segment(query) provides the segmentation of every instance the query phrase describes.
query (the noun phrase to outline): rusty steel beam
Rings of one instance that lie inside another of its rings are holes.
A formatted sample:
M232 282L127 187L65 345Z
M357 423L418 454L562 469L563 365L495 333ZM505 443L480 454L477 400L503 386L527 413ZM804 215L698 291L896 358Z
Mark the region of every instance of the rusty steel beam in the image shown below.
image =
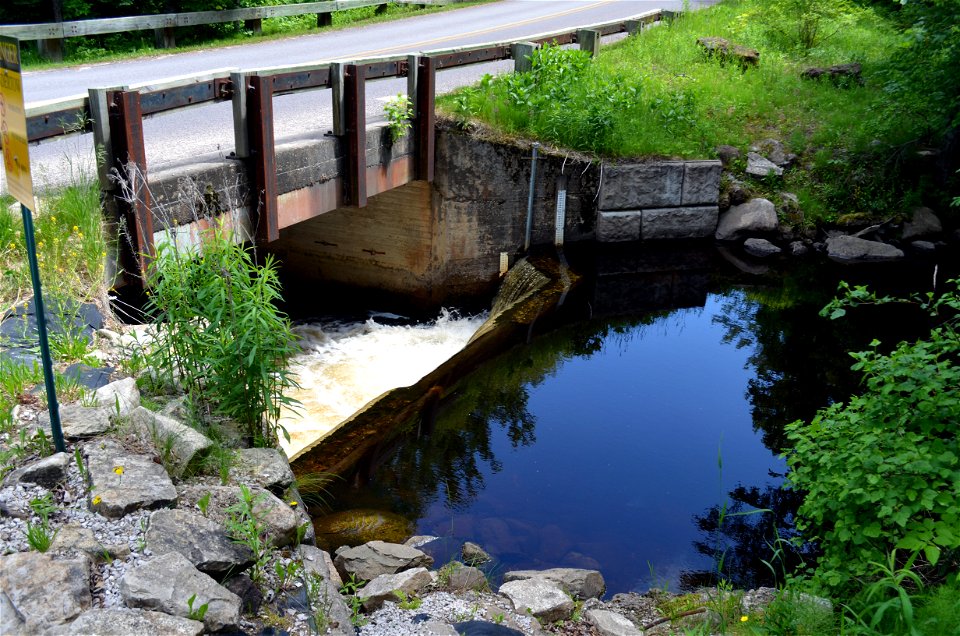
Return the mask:
M512 59L512 50L510 45L497 45L486 48L466 51L457 51L445 53L441 53L433 56L435 68L442 69L462 66L485 62Z
M177 109L188 106L210 102L228 101L232 98L233 86L229 76L189 85L141 92L141 104L142 114L146 116Z
M273 109L273 85L271 77L251 76L246 89L248 132L253 192L253 212L256 243L263 244L279 239L277 168L275 149Z
M294 71L272 75L274 95L292 93L301 90L305 90L315 88L329 88L331 85L331 75L329 67L307 71Z
M576 31L575 31L565 33L552 35L545 37L529 40L532 42L537 44L564 45L577 42Z
M417 179L433 183L435 172L435 104L436 68L434 59L427 56L419 58L417 74L416 108L417 138Z
M365 207L367 203L366 174L366 131L365 108L365 69L363 65L349 64L344 67L344 106L346 114L347 156L347 171L345 181L346 188L345 199L349 205L360 208Z
M392 61L386 61L361 64L364 70L364 76L366 80L375 79L379 79L389 77L402 77L406 75L407 71L407 60L394 60Z
M147 268L155 255L153 240L153 219L148 179L140 96L137 91L110 91L108 95L110 136L113 154L117 163L114 167L127 181L127 197L117 201L121 220L126 226L126 235L120 238L120 262L133 284L145 284Z
M71 107L27 118L27 129L29 141L33 142L79 132L90 132L92 128L90 121L90 115L86 107Z

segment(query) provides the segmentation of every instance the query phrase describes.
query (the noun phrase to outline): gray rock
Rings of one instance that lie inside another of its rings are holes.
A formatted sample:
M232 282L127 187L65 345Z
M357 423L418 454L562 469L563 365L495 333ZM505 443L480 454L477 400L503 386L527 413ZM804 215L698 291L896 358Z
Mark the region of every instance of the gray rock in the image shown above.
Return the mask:
M259 522L263 525L265 533L274 547L281 547L293 544L296 540L299 518L292 508L267 490L259 487L248 488L255 502L253 511ZM180 492L181 507L185 508L195 506L208 492L210 496L207 511L208 518L224 526L229 516L228 508L242 502L242 492L240 487L230 486L216 486L210 487L195 485L181 487Z
M68 440L80 440L99 436L110 430L113 425L112 418L115 412L112 408L104 407L84 407L80 403L60 405L59 413L63 435ZM38 425L44 429L48 434L51 430L49 412L43 411L38 417Z
M370 541L360 546L349 548L338 552L334 560L335 567L345 580L352 576L364 580L371 580L382 574L394 574L402 571L419 567L430 567L433 563L433 558L417 549L397 544L393 544L380 541Z
M90 607L92 603L89 582L91 564L87 557L64 560L56 560L45 554L34 552L10 554L0 557L0 588L6 595L16 614L23 619L25 630L29 633L38 633L48 626L59 625L70 621ZM8 622L5 616L2 623Z
M929 241L916 240L910 243L911 248L915 251L922 254L931 254L936 252L937 246L933 243Z
M139 406L130 412L128 419L132 427L151 441L160 453L166 455L166 461L174 477L179 477L189 470L197 467L213 446L213 442L194 429L172 418L166 417ZM169 455L164 451L169 447Z
M942 232L942 224L940 220L932 210L926 207L917 207L913 209L911 219L904 224L902 235L904 241L935 235Z
M0 588L0 633L9 636L25 636L29 633L26 627L26 622L24 618L16 608L4 591Z
M241 600L241 610L243 614L250 615L257 615L261 607L264 600L264 595L257 584L253 582L252 578L246 574L239 574L221 582L224 587L238 596Z
M354 636L354 631L351 622L352 613L338 590L342 583L327 553L313 546L300 545L298 549L303 562L303 578L309 591L311 585L317 585L316 594L317 601L326 615L331 620L331 633L341 636Z
M67 629L65 633L72 635L127 636L138 634L162 634L166 636L198 636L204 632L204 624L201 622L171 615L161 612L137 609L119 608L102 609L98 608L88 610L79 616Z
M407 598L415 596L424 588L432 582L432 577L426 568L419 567L394 574L385 574L378 576L357 592L365 610L370 612L380 608L385 601L399 601L395 591L401 591Z
M809 251L809 247L801 241L793 241L788 245L788 250L791 255L796 257L806 255Z
M585 612L586 619L597 629L602 636L642 636L642 632L628 619L622 615L612 611L600 609L590 609Z
M448 588L457 591L478 591L487 589L489 586L486 576L481 570L475 567L465 565L463 566L454 568L449 577Z
M214 581L211 577L199 571L183 556L177 553L170 553L152 559L144 564L127 571L120 582L120 593L127 607L155 610L176 616L189 617L188 600L195 595L193 606L195 610L206 603L207 609L203 622L206 629L213 631L239 629L241 599Z
M104 438L87 444L83 448L92 491L99 500L99 504L91 505L93 510L108 518L119 518L138 509L153 509L176 504L177 492L166 470L150 457L129 452L113 440Z
M826 239L826 247L828 256L836 261L846 263L873 262L901 260L905 254L899 249L891 245L875 241L871 241L850 236L837 236Z
M730 178L729 182L728 193L731 205L735 206L748 202L752 196L752 192L748 185L736 178Z
M425 636L461 636L468 632L460 632L453 626L443 623L435 621L428 621L422 624L422 629Z
M97 540L95 534L91 529L75 524L68 524L63 526L58 531L49 549L53 552L72 552L84 554L94 561L101 561L109 559L123 558L130 553L129 546L121 545L106 547Z
M754 150L762 154L767 159L774 164L782 168L788 167L797 159L797 155L788 152L781 141L773 139L767 139L760 142Z
M766 239L756 238L749 238L744 243L744 250L751 255L760 258L766 258L775 255L780 254L783 250Z
M741 156L741 151L736 147L728 145L721 145L716 148L716 152L719 159L724 167L728 167L737 159Z
M135 409L140 406L140 394L134 378L124 378L97 389L94 394L94 399L99 406L114 408L114 413L119 408L119 415L127 415Z
M294 482L294 476L287 459L283 452L278 449L268 448L247 448L239 450L235 455L230 470L231 480L246 483L252 483L269 490L275 494L279 495Z
M575 598L583 600L590 598L599 598L605 593L605 581L600 571L572 568L555 568L545 570L518 570L505 573L503 579L506 582L539 578L552 582L558 585L566 592Z
M634 210L652 207L656 208L676 206L681 204L685 165L683 161L657 161L633 164L613 165L603 164L603 181L598 203L598 209L611 211L620 210Z
M172 552L176 552L186 557L198 570L218 579L222 579L231 573L245 570L253 561L253 555L249 548L236 543L229 538L223 525L190 510L179 508L159 510L151 514L145 538L146 546L156 555L163 555Z
M67 469L72 458L69 454L62 452L29 463L11 472L3 481L5 486L13 485L19 483L27 483L36 484L51 489L59 483L65 480L67 475Z
M753 176L761 177L765 177L771 174L778 176L782 176L783 172L783 168L755 152L749 152L746 173Z
M749 235L767 233L775 231L779 224L774 204L767 199L756 198L750 200L745 203L731 207L727 212L720 216L715 235L717 241L734 241Z
M431 535L413 535L402 543L409 547L417 548L437 540L439 537Z
M648 209L642 211L642 216L640 236L643 240L705 238L713 235L717 228L719 213L719 208L715 205L696 207Z
M530 614L542 622L550 622L569 619L574 609L574 602L558 585L543 578L532 578L523 580L516 580L505 583L499 588L499 593L509 598L517 612Z
M596 238L597 242L617 242L636 241L640 239L640 233L642 214L638 209L631 211L599 211L597 217Z
M478 565L492 561L492 557L478 544L469 541L464 543L461 549L461 555L463 562L469 565Z
M685 206L696 205L716 205L719 195L720 178L722 170L722 163L718 160L706 160L702 161L689 161L685 162L684 176L681 199L681 205Z

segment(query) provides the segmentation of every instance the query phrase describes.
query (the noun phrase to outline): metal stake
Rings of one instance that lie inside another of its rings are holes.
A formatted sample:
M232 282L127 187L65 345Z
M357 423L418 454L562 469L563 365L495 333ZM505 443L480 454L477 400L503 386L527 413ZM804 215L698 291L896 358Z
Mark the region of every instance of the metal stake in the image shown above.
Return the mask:
M533 207L535 187L537 158L540 145L537 141L532 144L532 159L528 205L526 221L526 226L524 248L525 252L529 251L531 241L532 227Z

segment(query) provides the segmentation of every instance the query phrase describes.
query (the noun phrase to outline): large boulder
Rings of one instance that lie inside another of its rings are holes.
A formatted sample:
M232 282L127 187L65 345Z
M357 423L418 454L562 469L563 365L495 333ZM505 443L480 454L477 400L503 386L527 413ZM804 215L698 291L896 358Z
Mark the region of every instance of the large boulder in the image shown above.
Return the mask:
M65 633L70 635L85 636L93 634L100 636L128 636L138 634L162 634L166 636L200 636L204 631L204 623L155 611L124 608L97 608L88 610L82 614L67 628Z
M355 636L351 621L352 613L340 593L339 589L342 583L332 563L329 554L313 546L302 545L298 548L303 564L303 575L308 591L312 591L330 621L329 633L339 636Z
M253 563L253 555L250 549L231 540L222 525L195 512L185 509L163 509L151 514L145 538L146 546L156 555L162 555L173 552L183 555L200 571L220 580L232 573L244 570Z
M748 238L744 243L744 250L749 254L758 258L765 258L779 254L783 251L780 248L769 241L761 238Z
M87 557L56 560L45 554L34 552L9 554L0 558L0 590L6 597L12 610L10 616L5 610L2 620L5 629L20 630L30 634L41 633L54 626L61 625L72 620L92 605L92 598L89 585L91 564Z
M543 623L569 619L574 609L574 602L559 585L542 578L523 579L503 583L498 592L510 599L516 611L522 614L528 613Z
M770 175L778 176L782 176L783 172L783 168L765 157L756 152L749 152L747 156L747 162L746 173L753 176L762 177L766 177Z
M406 599L415 596L423 589L432 583L433 580L427 568L420 567L393 574L384 574L376 577L357 592L365 611L370 612L380 608L386 600L394 601L401 600L395 592L400 592Z
M19 483L25 483L36 484L48 489L52 489L59 483L65 480L67 476L67 469L72 458L69 454L64 452L54 454L48 457L39 459L28 463L10 473L3 481L4 486L13 485Z
M342 545L357 545L374 540L383 540L394 543L401 543L415 531L415 525L408 519L400 515L382 510L358 508L334 513L315 518L313 522L318 546L333 550Z
M217 583L212 578L196 569L184 556L177 553L169 553L155 558L126 572L120 582L120 592L126 606L159 611L176 616L188 618L190 610L189 600L193 597L193 610L208 605L203 620L205 628L214 631L239 630L241 601L239 597Z
M289 505L264 488L252 487L249 491L254 501L253 512L273 547L283 547L296 542L299 517ZM180 488L181 507L196 506L198 502L209 494L207 505L207 516L212 520L225 526L231 514L230 509L242 502L242 491L240 487L230 486L213 486L189 485Z
M102 435L111 429L114 425L113 418L116 413L114 407L86 407L78 403L60 405L59 416L62 430L65 440L83 440ZM38 416L38 425L50 436L51 427L49 413L45 411Z
M903 240L908 241L925 237L933 236L941 233L943 228L940 220L932 210L926 207L915 207L912 212L911 219L904 224L902 235Z
M643 636L643 634L631 621L621 614L612 611L600 609L590 609L585 614L587 619L602 636Z
M600 598L605 592L605 581L600 571L572 568L554 568L545 570L518 570L505 573L503 579L506 582L538 578L553 582L558 585L567 593L577 599Z
M720 216L715 235L717 241L734 241L744 237L759 234L766 234L774 231L778 228L779 224L774 204L767 199L757 198L750 200L743 204L734 206Z
M152 457L129 452L113 440L104 439L87 443L84 447L86 465L94 497L91 502L91 508L103 516L110 518L119 518L139 509L154 509L175 504L177 500L177 491L163 466L154 462Z
M371 580L382 574L394 574L402 571L419 567L430 567L433 563L432 557L417 549L402 545L377 541L371 541L359 546L339 551L334 561L336 568L344 579L355 578L365 580Z
M701 48L706 57L719 59L723 63L731 61L743 68L754 67L759 64L760 53L755 49L731 42L725 38L712 36L713 37L701 37L697 39L697 43Z
M252 483L279 495L294 482L294 476L286 457L281 450L272 448L245 448L237 451L229 470L230 477L234 482Z
M127 415L135 409L140 406L140 394L134 378L127 377L113 382L97 389L94 394L94 400L98 406L114 408L114 412L119 411L119 416Z
M842 235L827 239L826 243L827 255L838 262L851 263L892 261L904 258L903 251L891 245L876 241L871 241L850 236Z
M213 446L213 442L198 431L174 419L159 414L142 407L137 407L127 416L130 423L139 433L152 441L159 452L163 454L168 467L175 477L179 477L189 470L197 467Z

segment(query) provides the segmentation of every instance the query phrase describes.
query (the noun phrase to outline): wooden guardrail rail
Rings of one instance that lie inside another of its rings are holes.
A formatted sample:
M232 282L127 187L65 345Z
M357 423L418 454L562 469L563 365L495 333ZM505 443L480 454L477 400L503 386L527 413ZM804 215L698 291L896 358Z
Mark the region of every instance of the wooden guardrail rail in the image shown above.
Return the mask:
M526 42L498 42L423 52L418 55L390 56L344 62L321 62L252 70L222 69L133 86L90 89L87 95L27 105L28 141L39 142L67 135L93 131L95 145L102 154L100 181L103 191L111 190L109 174L112 170L135 172L140 183L134 202L115 199L120 217L125 219L132 241L124 262L126 271L142 272L153 253L153 229L142 121L144 117L212 102L233 101L235 158L247 161L254 199L249 203L257 218L252 219L258 242L269 242L279 238L273 96L331 87L335 135L346 141L348 174L342 176L345 202L358 208L366 205L365 149L366 145L365 84L367 80L408 77L408 94L414 103L417 179L432 181L434 173L434 119L435 77L436 71L491 61L513 59L516 71L529 69L529 53L542 43L576 44L595 55L602 35L637 31L645 25L661 20L667 12L655 9L630 19L535 35Z
M174 28L241 21L256 34L260 33L263 19L282 17L317 14L317 26L330 26L332 12L367 6L387 7L385 0L327 0L327 1L232 9L228 10L145 15L125 17L81 20L52 23L0 25L0 36L16 37L21 40L39 40L44 42L46 51L53 56L62 55L62 40L66 38L144 30L154 30L157 34L158 45L167 48L175 46ZM400 4L433 5L445 5L459 0L389 0Z

